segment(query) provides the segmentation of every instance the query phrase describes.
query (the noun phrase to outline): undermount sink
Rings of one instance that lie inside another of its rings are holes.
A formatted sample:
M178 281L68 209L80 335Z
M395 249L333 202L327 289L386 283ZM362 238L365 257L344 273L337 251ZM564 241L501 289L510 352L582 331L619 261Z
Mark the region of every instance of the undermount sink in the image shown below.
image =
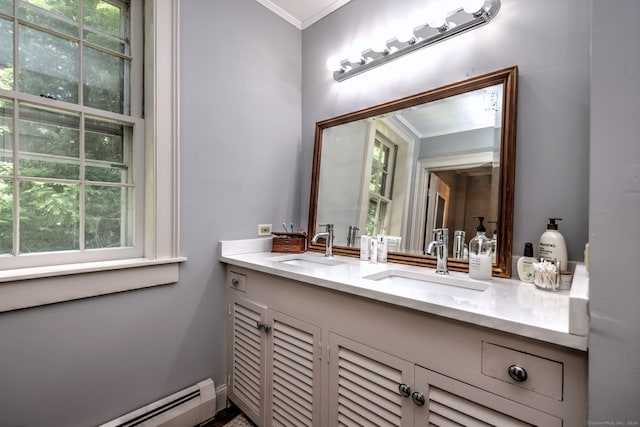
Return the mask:
M413 285L417 284L424 285L428 285L432 287L441 287L443 291L451 287L467 289L468 290L482 292L486 290L490 287L489 283L451 275L440 275L433 272L427 273L423 273L392 269L365 276L362 278L377 281L382 281L386 282L390 285Z
M304 267L309 268L329 267L344 264L344 261L338 260L334 258L330 258L305 254L292 254L283 256L270 258L272 260L284 264Z

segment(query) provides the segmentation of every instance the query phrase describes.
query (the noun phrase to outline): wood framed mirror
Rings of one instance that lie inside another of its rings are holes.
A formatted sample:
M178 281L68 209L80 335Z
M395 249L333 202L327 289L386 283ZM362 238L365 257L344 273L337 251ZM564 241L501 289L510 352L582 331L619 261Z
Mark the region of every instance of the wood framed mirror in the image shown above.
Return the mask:
M516 135L517 81L518 70L515 66L316 123L310 203L308 249L314 251L324 251L324 241L311 242L312 236L320 230L320 224L334 223L334 254L359 257L359 239L349 239L349 231L357 227L359 234L389 236L389 262L435 267L436 257L424 254L433 228L449 228L449 270L468 271L468 262L461 247L457 255L453 253L454 232L464 232L466 244L476 235L477 216L484 216L488 236L495 238L496 246L493 275L499 277L511 277Z

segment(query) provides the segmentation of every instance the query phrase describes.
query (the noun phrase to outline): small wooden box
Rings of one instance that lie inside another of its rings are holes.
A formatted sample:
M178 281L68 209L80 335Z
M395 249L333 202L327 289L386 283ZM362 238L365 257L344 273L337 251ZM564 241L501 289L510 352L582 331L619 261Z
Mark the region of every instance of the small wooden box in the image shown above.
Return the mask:
M301 233L296 233L274 232L274 236L272 242L272 252L277 253L304 253L306 250L306 235Z

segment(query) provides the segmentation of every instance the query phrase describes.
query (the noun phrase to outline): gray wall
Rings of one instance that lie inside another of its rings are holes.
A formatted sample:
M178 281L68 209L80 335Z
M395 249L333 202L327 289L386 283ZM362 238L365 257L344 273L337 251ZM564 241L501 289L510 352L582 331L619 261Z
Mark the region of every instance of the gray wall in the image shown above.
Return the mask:
M514 224L514 253L519 254L527 241L537 242L550 216L565 218L559 227L567 240L569 259L581 261L588 233L589 52L590 10L583 0L543 1L505 0L498 15L490 24L442 43L420 50L379 68L340 83L335 82L325 66L326 59L341 52L409 16L417 16L429 2L422 0L405 0L400 8L395 0L354 0L303 32L303 96L302 119L303 163L301 208L306 219L315 122L475 76L515 65L519 66L519 85Z
M592 245L590 365L590 420L627 422L640 419L638 311L639 290L635 273L638 256L638 98L638 30L631 21L640 14L637 0L594 0L591 135L591 191L589 195L589 43L592 15L587 2L578 0L550 1L505 0L499 16L489 25L338 85L324 68L324 60L347 43L418 9L424 1L406 0L400 8L395 0L356 0L301 33L253 0L182 0L182 254L190 258L181 271L180 284L0 314L0 426L91 426L211 376L219 385L225 381L223 268L217 261L217 240L254 237L257 223L307 219L314 122L507 66L519 65L520 75L514 250L539 237L548 215L561 216L571 259L580 260L588 229Z
M255 238L258 223L281 223L298 217L297 181L300 150L301 74L301 32L253 0L185 0L181 2L182 153L181 202L182 254L190 259L181 267L179 284L0 314L0 427L25 426L90 426L103 422L193 384L206 377L212 377L218 386L226 382L223 267L217 260L219 239Z
M593 11L591 86L591 141L589 235L591 249L590 294L591 327L589 339L590 356L589 363L589 413L594 425L613 422L605 425L636 425L640 420L640 325L638 264L640 257L640 88L637 77L640 73L640 27L636 24L640 13L640 3L636 0L593 0Z

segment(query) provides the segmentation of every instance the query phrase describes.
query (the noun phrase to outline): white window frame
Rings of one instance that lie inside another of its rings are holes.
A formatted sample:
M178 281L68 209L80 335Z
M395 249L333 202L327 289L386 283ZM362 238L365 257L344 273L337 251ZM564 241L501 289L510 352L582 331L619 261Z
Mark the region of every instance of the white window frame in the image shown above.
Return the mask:
M366 200L366 204L361 209L361 218L360 222L362 230L366 230L369 217L368 211L370 202L374 200L377 202L374 234L383 234L383 231L388 229L393 202L392 197L393 183L395 179L397 154L398 145L376 130L373 139L368 148L368 157L367 166L368 174L367 185L365 189L367 197L361 199ZM378 141L382 147L389 147L389 155L386 175L385 194L369 191L369 185L372 174L374 160L373 155L374 148ZM380 212L382 203L386 205L384 218L380 219Z
M0 312L173 283L178 281L179 264L187 259L179 255L179 178L180 174L179 139L179 0L145 0L145 131L146 135L144 159L145 167L144 200L144 248L142 257L114 260L108 260L15 269L0 271Z

